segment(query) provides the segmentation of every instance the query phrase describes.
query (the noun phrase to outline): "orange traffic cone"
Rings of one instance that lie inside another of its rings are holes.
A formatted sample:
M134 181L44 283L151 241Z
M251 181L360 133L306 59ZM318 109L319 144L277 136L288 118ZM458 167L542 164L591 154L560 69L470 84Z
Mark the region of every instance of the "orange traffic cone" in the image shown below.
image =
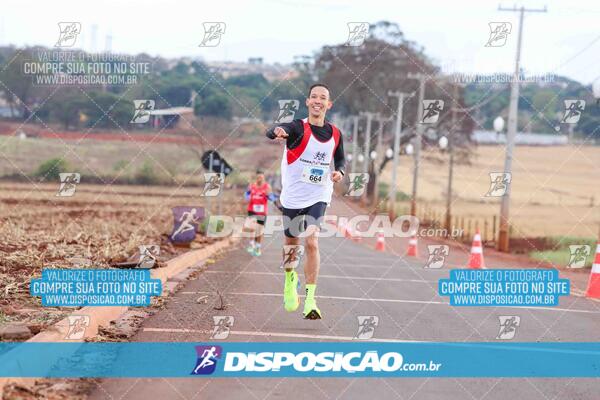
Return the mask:
M596 251L595 258L593 263L586 293L586 297L596 298L600 298L600 240L596 247Z
M486 269L483 257L483 252L480 233L478 228L473 240L469 261L467 267L469 269Z
M409 241L409 243L408 250L406 255L409 256L417 257L417 245L418 243L416 235L413 235Z
M377 239L375 249L378 251L385 251L385 239L383 231L379 230L376 234Z

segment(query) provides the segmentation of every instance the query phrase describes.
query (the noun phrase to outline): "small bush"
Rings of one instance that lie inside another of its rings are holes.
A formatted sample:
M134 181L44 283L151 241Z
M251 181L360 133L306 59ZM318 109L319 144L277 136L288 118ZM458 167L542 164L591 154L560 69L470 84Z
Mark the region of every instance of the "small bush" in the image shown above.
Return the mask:
M389 184L385 182L379 182L379 198L384 198L388 197L389 189ZM407 194L401 191L397 190L396 193L396 201L406 201L410 200L410 196Z
M142 166L137 172L134 177L135 183L142 184L156 184L160 181L157 175L151 162L146 160Z
M119 172L125 169L130 164L125 160L120 160L113 165L113 169L115 172Z
M59 173L65 172L69 172L69 168L68 164L64 159L60 158L55 158L44 161L38 168L35 173L35 176L45 181L58 180L60 179Z

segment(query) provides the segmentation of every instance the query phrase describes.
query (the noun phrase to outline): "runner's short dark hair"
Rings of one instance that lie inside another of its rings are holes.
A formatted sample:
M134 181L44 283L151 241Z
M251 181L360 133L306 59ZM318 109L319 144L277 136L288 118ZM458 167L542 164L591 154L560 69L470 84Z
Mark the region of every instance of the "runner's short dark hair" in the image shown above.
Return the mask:
M312 85L311 85L309 89L308 96L309 98L313 88L318 87L323 87L329 91L331 95L331 91L327 85L323 83L316 83Z
M259 168L259 169L256 170L256 174L258 175L260 174L264 174L264 171L263 170Z

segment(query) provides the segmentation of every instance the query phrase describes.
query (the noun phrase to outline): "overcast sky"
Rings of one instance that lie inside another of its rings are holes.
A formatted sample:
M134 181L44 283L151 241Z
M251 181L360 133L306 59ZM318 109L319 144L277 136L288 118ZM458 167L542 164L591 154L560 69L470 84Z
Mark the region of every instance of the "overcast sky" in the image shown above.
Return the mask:
M518 27L518 13L497 11L499 3L512 8L513 2L453 0L449 1L377 1L310 0L299 2L287 0L231 1L122 0L84 1L57 0L47 1L3 0L0 22L0 44L53 46L58 37L58 21L82 22L82 32L76 45L92 51L92 26L97 25L96 50L104 50L106 34L112 34L112 51L130 53L145 52L166 57L183 56L202 57L207 60L224 60L245 61L250 57L263 57L266 62L291 63L294 55L311 54L322 46L343 43L348 39L347 22L374 22L385 19L399 24L407 38L425 47L426 53L448 72L509 72L513 69ZM548 7L548 12L526 14L523 35L522 67L531 74L553 73L567 76L587 84L600 77L600 0L561 1L537 1L523 0L519 3L531 8ZM218 47L205 48L197 47L204 35L202 22L225 21L226 31ZM489 22L511 22L513 30L504 47L483 47L489 37Z

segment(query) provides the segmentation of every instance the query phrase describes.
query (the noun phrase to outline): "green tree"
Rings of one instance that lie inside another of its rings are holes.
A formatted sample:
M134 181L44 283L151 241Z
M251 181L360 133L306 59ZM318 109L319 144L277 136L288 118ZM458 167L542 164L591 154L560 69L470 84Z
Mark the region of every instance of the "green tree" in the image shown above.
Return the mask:
M231 104L227 95L219 94L213 94L199 101L195 107L195 114L203 116L213 116L220 117L225 119L230 120L232 116L232 108Z
M45 114L52 120L61 123L65 130L79 125L80 113L82 113L86 106L87 101L89 101L78 89L74 88L62 87L63 88L58 88L54 95L48 99L36 115L42 119Z
M87 125L90 126L117 129L121 128L127 131L129 123L134 113L134 106L133 102L122 99L116 94L97 91L91 91L83 100L82 112L87 116Z
M68 172L69 167L67 162L61 158L54 158L45 161L39 166L34 175L40 178L41 180L46 181L59 180L60 176L59 173Z
M35 98L36 88L33 84L32 76L23 74L23 64L28 61L32 61L33 57L29 49L12 49L11 53L6 58L9 62L0 69L0 80L2 83L0 86L0 91L10 107L13 114L19 113L24 119L28 118Z

